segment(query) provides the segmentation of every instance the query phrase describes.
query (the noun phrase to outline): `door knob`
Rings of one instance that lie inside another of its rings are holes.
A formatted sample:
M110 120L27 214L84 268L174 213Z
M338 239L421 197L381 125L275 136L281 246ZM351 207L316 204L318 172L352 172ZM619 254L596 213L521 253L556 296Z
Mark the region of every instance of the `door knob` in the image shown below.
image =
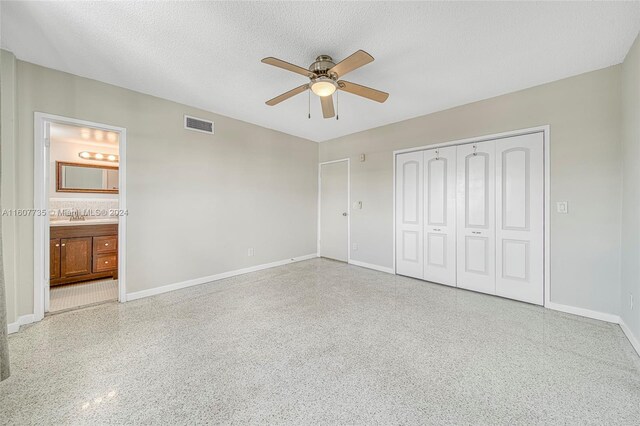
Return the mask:
M343 216L347 216L347 213L345 212L342 213Z

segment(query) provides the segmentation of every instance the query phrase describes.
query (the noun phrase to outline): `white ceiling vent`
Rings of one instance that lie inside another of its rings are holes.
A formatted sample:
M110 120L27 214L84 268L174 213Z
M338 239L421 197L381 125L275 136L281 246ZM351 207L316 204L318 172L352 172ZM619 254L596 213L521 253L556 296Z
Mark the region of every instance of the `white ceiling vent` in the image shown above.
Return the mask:
M184 117L184 128L189 130L196 131L209 134L214 134L214 123L211 121L186 115Z

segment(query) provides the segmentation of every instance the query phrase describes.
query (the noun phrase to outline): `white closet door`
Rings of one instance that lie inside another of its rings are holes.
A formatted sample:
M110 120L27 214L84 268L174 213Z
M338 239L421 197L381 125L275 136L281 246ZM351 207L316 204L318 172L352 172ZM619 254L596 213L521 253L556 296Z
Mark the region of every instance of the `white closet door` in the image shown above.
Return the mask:
M423 275L423 151L396 155L396 272L399 274L422 279Z
M456 238L455 234L456 210L456 147L446 147L424 151L424 279L430 281L456 287Z
M320 256L348 263L348 216L349 206L348 195L349 167L347 161L338 161L320 165L320 237L319 252Z
M496 294L509 298L542 305L543 301L544 273L543 218L544 211L543 200L544 195L543 133L532 134L502 139L496 141L496 258Z
M457 213L457 283L458 287L486 293L495 294L495 160L495 141L488 141L479 143L457 146L457 182L458 188Z

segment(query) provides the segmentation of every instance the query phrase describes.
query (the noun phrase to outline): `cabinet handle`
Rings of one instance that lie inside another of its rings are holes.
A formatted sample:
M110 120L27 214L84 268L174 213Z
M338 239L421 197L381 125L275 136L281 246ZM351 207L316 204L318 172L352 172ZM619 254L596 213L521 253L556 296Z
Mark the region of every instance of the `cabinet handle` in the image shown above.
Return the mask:
M108 243L103 244L106 246L107 246L110 244Z
M59 244L54 245L57 247L58 247L61 245Z
M107 264L110 262L106 261L103 263Z
M63 247L67 244L65 244L63 242L62 247Z

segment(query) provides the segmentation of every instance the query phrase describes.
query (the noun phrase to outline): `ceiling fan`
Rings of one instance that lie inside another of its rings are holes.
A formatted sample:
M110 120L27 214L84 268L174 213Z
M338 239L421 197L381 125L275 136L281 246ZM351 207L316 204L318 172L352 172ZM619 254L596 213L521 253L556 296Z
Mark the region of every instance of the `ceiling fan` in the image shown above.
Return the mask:
M310 90L320 97L324 118L330 118L335 116L332 94L337 90L341 90L382 103L386 101L389 94L381 91L339 79L348 73L373 61L373 57L363 50L359 50L337 64L335 64L329 55L319 55L313 64L307 69L273 57L264 58L261 62L303 75L311 81L265 102L270 106L275 106L281 102L305 91Z

